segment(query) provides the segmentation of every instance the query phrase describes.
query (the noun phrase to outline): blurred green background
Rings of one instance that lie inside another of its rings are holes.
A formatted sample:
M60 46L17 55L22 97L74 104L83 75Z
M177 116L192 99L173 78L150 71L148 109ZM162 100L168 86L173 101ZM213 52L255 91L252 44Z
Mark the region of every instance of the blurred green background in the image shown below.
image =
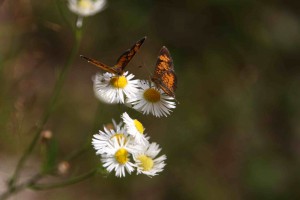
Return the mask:
M83 37L79 52L68 74L58 102L53 113L45 126L45 130L51 130L58 147L58 162L91 140L93 134L112 119L120 121L120 114L126 111L133 117L142 121L151 140L161 145L163 154L167 155L167 165L162 173L152 178L142 175L133 175L120 179L111 174L106 177L99 175L78 184L62 188L36 192L26 190L11 199L73 199L81 196L85 199L217 199L300 199L300 3L296 0L279 1L223 0L152 1L148 0L116 1L108 0L108 7L102 12L83 20ZM58 72L65 62L73 47L74 41L72 31L60 13L58 7L60 5L68 20L74 25L77 17L69 11L65 1L5 0L0 3L0 159L1 192L5 187L5 182L12 174L18 160L32 139L33 135L32 127L38 122L49 101ZM104 105L95 98L92 87L92 76L100 70L79 58L80 54L95 58L109 65L113 65L121 53L145 35L148 37L140 51L130 63L127 69L141 79L148 79L154 68L160 48L164 45L168 47L173 58L178 79L177 99L180 103L168 118L157 118L143 115L122 105ZM90 145L88 151L70 163L70 172L66 177L83 172L99 165L99 159ZM28 177L40 168L43 158L40 142L26 165L22 176Z

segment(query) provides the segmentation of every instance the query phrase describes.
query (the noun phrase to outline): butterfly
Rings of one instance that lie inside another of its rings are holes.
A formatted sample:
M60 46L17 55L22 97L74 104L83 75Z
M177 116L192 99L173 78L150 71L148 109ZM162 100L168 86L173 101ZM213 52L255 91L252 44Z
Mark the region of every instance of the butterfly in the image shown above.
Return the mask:
M175 98L175 91L177 87L177 78L174 69L173 61L170 54L168 50L165 46L163 46L160 51L157 61L154 73L152 77L151 76L151 81L155 83L156 87L162 89L167 95Z
M140 48L141 46L144 42L146 38L147 37L144 37L138 41L129 49L124 52L118 59L116 64L112 67L108 66L105 64L91 58L81 55L79 56L85 59L90 63L108 72L121 76L124 72L125 67L127 66L130 61L134 56Z

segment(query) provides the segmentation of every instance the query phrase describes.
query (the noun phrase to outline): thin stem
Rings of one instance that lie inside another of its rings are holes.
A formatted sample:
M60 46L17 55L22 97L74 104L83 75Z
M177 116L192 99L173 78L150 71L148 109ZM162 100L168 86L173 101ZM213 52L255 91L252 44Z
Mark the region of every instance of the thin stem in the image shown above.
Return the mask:
M7 199L12 193L16 193L28 187L33 184L37 181L41 179L43 176L42 174L38 173L29 180L24 183L20 184L21 185L9 187L9 189L7 191L0 195L0 199L3 200Z
M61 5L64 4L64 6L66 2L65 1L57 0L56 0L56 4L61 17L62 17L63 21L65 21L65 22L72 31L75 32L74 28L66 16L65 10L64 7L66 7Z
M26 182L16 186L15 185L11 186L7 192L3 193L0 197L1 200L4 199L8 198L12 193L15 193L20 191L28 187L32 187L32 188L37 190L41 190L40 185L34 186L33 185L47 174L50 174L56 170L56 167L54 167L45 172L36 174L35 176ZM54 184L51 185L52 188L57 187L69 185L73 183L76 183L80 181L85 179L85 177L88 178L88 177L93 175L93 170L86 174L71 180L72 181L65 181L64 183ZM83 144L82 148L74 152L68 156L63 160L68 161L69 161L81 155L88 150L88 149L90 142ZM97 117L100 111L102 106L99 104L97 108L97 110L95 114L94 128L93 130L97 129L96 128L96 122L98 118ZM42 189L47 189L46 187L42 186ZM50 188L50 185L46 186Z
M75 151L69 155L65 158L65 161L69 161L76 158L77 157L78 157L84 153L88 150L88 146L84 144L83 145L80 150Z
M42 190L51 189L55 188L62 187L74 184L82 181L91 177L96 174L96 173L98 169L92 169L92 170L84 174L73 178L68 180L56 183L46 184L32 184L29 186L31 189L38 190Z
M45 111L41 121L36 126L36 128L32 142L30 144L20 159L13 175L9 182L9 186L12 187L15 183L24 164L27 159L32 152L34 148L37 143L40 136L40 132L42 131L43 127L46 123L48 121L49 117L53 111L56 102L58 98L65 80L66 75L79 49L81 39L82 35L82 29L76 29L75 36L75 44L74 48L73 48L69 58L62 69L56 82L54 87L54 91L48 106Z
M83 17L82 16L78 16L76 24L77 27L82 27L83 21Z

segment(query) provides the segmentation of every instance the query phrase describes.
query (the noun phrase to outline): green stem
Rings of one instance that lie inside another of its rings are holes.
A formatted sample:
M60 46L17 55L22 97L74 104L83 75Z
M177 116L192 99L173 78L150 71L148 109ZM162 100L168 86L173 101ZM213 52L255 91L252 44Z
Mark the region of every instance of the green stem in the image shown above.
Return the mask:
M75 31L75 29L74 28L66 16L65 7L65 3L66 3L65 1L57 0L56 1L56 5L60 14L60 15L67 25L74 33ZM63 7L62 5L63 3Z
M10 188L7 191L0 195L0 199L3 200L7 199L12 193L16 193L28 187L33 184L37 181L41 179L43 175L41 174L37 174L34 176L29 180L24 183L17 186L8 187Z
M75 44L74 48L73 48L69 58L62 69L56 82L54 87L54 91L48 106L45 111L41 121L40 122L36 127L33 140L32 141L20 159L13 175L9 182L9 186L12 187L15 183L24 164L27 159L32 152L35 146L38 141L39 137L44 125L45 125L49 118L49 117L53 111L56 102L58 98L65 80L66 75L79 49L81 39L82 35L82 29L76 29L75 36Z
M36 182L40 180L46 174L39 173L37 174L27 181L23 183L16 186L10 187L9 190L8 190L1 195L0 194L0 199L3 200L7 199L12 193L16 193L26 188L30 188L36 190L42 190L51 189L55 188L60 187L71 185L82 181L91 177L97 173L98 169L92 169L92 170L84 174L68 180L62 182L49 184L36 184Z
M57 167L53 167L55 168L50 169L46 172L40 173L37 174L27 181L18 185L13 185L4 193L0 196L0 199L6 199L13 193L19 192L20 191L26 188L29 188L37 190L43 190L60 187L66 186L77 183L86 179L94 175L98 170L99 169L94 169L87 173L74 178L63 182L48 184L36 184L37 180L38 181L46 175L51 173L55 171ZM88 150L89 144L90 146L90 140L88 143L84 144L80 150L74 152L68 156L63 160L68 161L69 161L81 155ZM102 105L100 104L99 104L96 111L93 132L97 129L96 127L98 116L101 110ZM39 129L38 125L36 128Z
M42 190L51 189L55 188L62 187L74 184L82 181L91 177L96 174L96 173L98 169L92 169L91 171L87 172L87 173L73 178L68 180L57 183L45 184L33 184L29 186L31 189L38 190Z

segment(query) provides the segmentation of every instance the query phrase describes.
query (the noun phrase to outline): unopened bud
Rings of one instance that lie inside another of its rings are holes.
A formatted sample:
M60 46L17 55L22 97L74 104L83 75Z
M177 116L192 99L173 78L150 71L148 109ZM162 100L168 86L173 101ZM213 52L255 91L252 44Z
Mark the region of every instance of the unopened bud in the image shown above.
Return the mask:
M50 140L53 136L53 135L52 131L48 130L45 130L41 132L41 137L42 141L46 141Z
M58 166L58 173L62 175L65 175L69 172L70 166L69 162L65 161L63 161L59 163Z
M114 127L112 123L107 123L109 124L105 124L105 128L107 128L109 130L114 130Z

